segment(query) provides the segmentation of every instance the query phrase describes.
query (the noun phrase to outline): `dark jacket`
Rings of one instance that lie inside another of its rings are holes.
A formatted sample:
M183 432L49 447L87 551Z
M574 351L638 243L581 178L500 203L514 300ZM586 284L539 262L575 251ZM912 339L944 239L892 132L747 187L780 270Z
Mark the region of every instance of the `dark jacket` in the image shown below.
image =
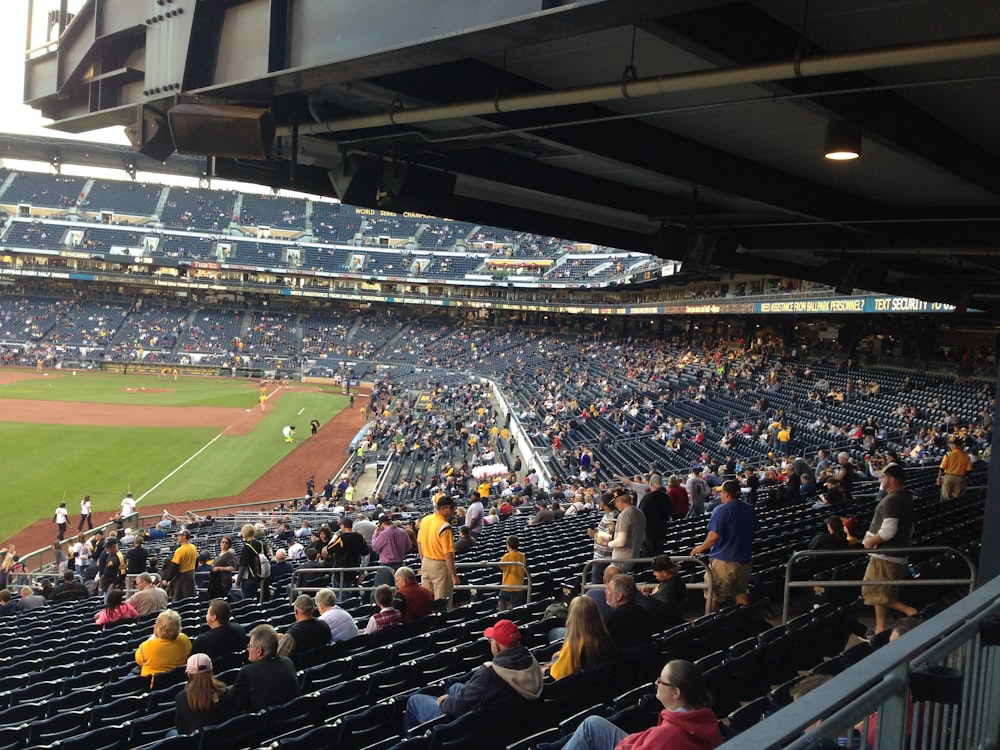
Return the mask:
M541 696L543 683L541 668L531 653L522 645L501 650L493 660L476 670L455 697L448 696L441 704L442 712L453 716L460 716L469 711L481 707L493 708L499 703L510 701L536 700Z
M667 528L672 515L670 498L665 490L659 487L643 496L637 508L646 518L646 534L643 548L644 554L651 555L659 554L662 550L667 532Z
M830 550L847 549L849 545L846 539L842 539L831 533L815 535L809 543L808 549L813 550Z
M82 582L74 580L68 583L62 583L54 588L49 598L52 603L88 598L90 594L86 587Z
M272 658L250 663L241 668L234 685L229 690L229 694L239 712L253 712L275 705L279 705L299 696L300 692L296 671L291 660L286 657L272 657Z
M195 712L189 707L186 692L182 689L175 698L175 708L176 712L175 725L177 732L183 735L192 734L200 730L204 727L219 724L236 715L236 711L228 692L224 692L219 696L219 700L210 711L202 712Z
M247 636L243 628L237 623L229 622L214 629L210 629L198 635L193 644L192 653L204 653L213 659L231 653L243 651L247 645Z
M330 544L328 548L334 559L334 568L355 568L360 566L362 556L368 553L368 547L363 537L357 532L347 532L341 531Z
M683 617L687 601L687 590L684 581L677 573L674 576L660 583L653 594L642 597L641 604L645 604L653 618L654 624L660 628L680 621Z
M291 640L293 646L290 651L295 654L301 654L330 643L331 637L330 628L324 621L314 618L307 620L294 622L289 628L286 634Z
M651 641L653 636L653 623L650 614L637 604L633 602L624 604L610 613L606 622L607 628L616 646L620 648L627 648Z

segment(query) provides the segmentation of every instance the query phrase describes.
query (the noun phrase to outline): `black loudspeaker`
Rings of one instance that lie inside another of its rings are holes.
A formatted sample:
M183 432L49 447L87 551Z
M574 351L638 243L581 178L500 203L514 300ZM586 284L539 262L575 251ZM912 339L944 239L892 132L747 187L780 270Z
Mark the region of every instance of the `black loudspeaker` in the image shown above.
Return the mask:
M456 183L456 178L454 174L407 163L391 163L384 166L378 201L380 207L397 212L413 210L429 213L446 208L450 203Z
M168 118L174 145L178 153L248 159L262 161L268 158L275 134L275 126L267 108L229 105L195 104L179 104L168 110Z
M648 239L649 247L649 252L665 260L681 260L684 256L687 245L687 231L677 226L665 226L649 235Z
M834 285L836 293L847 296L853 294L858 285L859 267L853 263L845 263L841 268L840 273Z
M143 155L154 159L163 163L175 150L170 131L160 117L144 117L141 109L139 109L137 122L125 127L125 132L134 150Z
M329 170L328 176L337 196L342 202L358 206L376 207L376 195L380 190L382 161L355 154L347 155L339 164Z
M681 273L688 273L702 275L709 272L716 253L718 236L699 230L693 229L690 233L680 269Z

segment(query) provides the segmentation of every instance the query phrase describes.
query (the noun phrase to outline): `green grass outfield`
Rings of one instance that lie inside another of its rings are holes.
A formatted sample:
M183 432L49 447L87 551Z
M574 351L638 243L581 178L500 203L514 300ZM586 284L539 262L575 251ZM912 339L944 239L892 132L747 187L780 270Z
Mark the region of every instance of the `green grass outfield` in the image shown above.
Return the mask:
M0 476L4 477L0 507L0 539L10 537L39 519L50 519L59 502L65 497L74 529L82 496L89 493L95 511L116 510L128 488L139 498L204 447L203 451L141 501L140 509L160 510L165 504L238 494L296 447L280 438L283 425L296 424L299 438L307 437L309 420L314 417L325 423L348 405L348 398L335 392L285 392L269 406L262 421L246 436L218 436L220 428L111 427L37 424L4 421L3 400L12 398L53 401L52 410L58 410L60 401L135 404L136 395L125 388L170 389L167 393L142 393L143 406L210 406L257 408L257 385L223 378L182 377L176 382L163 382L154 376L127 376L80 372L77 376L61 375L0 385Z

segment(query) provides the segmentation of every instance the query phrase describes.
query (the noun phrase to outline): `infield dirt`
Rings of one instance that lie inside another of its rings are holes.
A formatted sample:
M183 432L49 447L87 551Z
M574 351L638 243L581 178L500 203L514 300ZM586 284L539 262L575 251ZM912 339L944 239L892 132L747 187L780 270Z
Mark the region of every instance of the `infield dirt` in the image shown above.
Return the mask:
M228 434L246 434L265 416L257 409L210 407L169 407L122 404L104 404L37 401L10 399L2 402L5 420L48 424L88 424L106 426L211 427L225 428ZM315 474L319 486L346 462L349 443L363 424L359 408L343 410L320 428L315 437L310 437L307 430L300 431L301 442L293 451L238 495L165 505L175 515L215 506L275 500L303 495L308 476ZM43 518L3 542L3 547L14 543L21 553L38 549L54 541L54 530L45 508ZM45 378L45 374L0 370L0 385L28 378ZM282 393L294 390L315 390L314 386L293 384L285 386L269 397L279 399ZM114 515L114 511L94 512L94 523L106 521ZM75 529L77 516L71 508L70 529ZM368 390L357 390L359 407ZM150 510L140 507L140 513Z

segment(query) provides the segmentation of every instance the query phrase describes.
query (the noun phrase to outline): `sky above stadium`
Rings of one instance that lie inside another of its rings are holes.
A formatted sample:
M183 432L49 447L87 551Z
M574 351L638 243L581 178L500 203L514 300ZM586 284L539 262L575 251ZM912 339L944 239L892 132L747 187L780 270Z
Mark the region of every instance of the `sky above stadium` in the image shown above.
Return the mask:
M0 81L0 132L6 133L71 139L120 145L130 145L122 127L113 127L77 134L44 127L50 121L43 118L39 111L23 104L24 60L28 11L28 0L0 0L3 4L0 14L0 70L5 71ZM46 40L46 21L48 11L58 9L60 0L34 0L36 21L33 25L32 48L42 47ZM66 174L87 175L123 180L126 176L121 171L101 169L83 165L64 164L62 169ZM136 177L141 181L192 186L198 184L195 178L145 174L140 172ZM222 189L235 189L245 192L265 193L270 191L264 186L215 180L212 186ZM7 167L45 172L50 165L16 160L3 160ZM83 5L84 0L69 0L69 11L73 12ZM283 190L281 194L293 194Z

